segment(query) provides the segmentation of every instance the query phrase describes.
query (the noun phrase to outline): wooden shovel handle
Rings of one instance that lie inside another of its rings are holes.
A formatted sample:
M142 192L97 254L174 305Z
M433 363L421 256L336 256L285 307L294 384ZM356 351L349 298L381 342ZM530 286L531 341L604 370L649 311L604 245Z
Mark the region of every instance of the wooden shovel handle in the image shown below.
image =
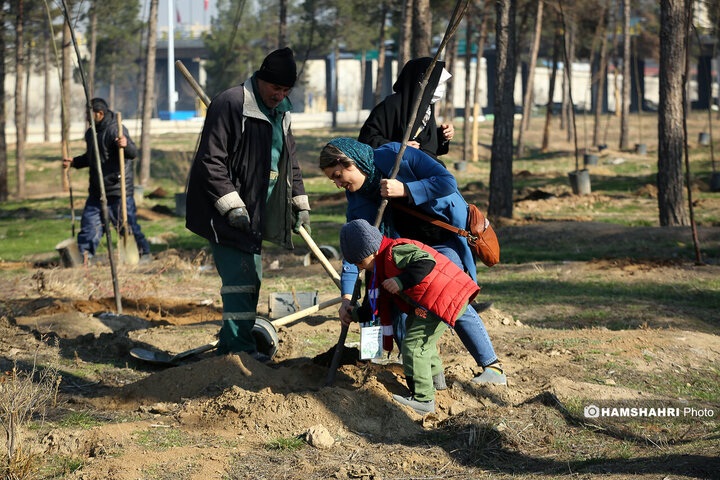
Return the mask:
M126 190L125 179L126 177L125 172L124 151L124 147L119 147L119 160L121 183L121 197L122 219L122 225L124 228L127 224ZM120 112L116 113L117 118L118 138L123 138L122 120L122 116Z
M301 224L298 229L301 236L305 241L312 252L320 262L323 267L333 280L336 285L340 288L341 277L311 237L305 228Z

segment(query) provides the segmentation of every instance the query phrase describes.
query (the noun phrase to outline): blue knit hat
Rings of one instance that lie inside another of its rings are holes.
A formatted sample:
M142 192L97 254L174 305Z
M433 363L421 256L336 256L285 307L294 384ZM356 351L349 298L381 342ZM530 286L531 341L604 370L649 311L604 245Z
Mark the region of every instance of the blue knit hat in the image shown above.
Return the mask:
M340 233L340 244L342 253L345 260L350 263L356 264L379 250L383 237L379 230L363 219L357 219L349 222L342 227Z

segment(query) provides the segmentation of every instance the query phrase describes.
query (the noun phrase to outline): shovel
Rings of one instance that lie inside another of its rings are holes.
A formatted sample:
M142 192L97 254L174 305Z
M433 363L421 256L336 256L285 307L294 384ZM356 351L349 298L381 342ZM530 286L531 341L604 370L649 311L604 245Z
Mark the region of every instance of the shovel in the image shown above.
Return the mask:
M300 319L325 308L341 303L343 297L338 297L331 300L309 307L273 321L269 321L261 317L257 317L253 330L253 334L256 338L259 350L273 358L277 352L278 342L276 328ZM171 356L166 352L151 351L143 348L134 348L129 351L130 355L135 358L151 364L167 366L175 366L181 361L193 356L217 348L218 340Z
M127 208L125 176L124 148L119 146L119 159L121 182L121 201L122 221L120 224L118 240L118 249L120 261L131 265L135 265L139 263L139 254L134 237L129 231L127 221ZM121 113L117 112L118 137L123 137L122 120Z

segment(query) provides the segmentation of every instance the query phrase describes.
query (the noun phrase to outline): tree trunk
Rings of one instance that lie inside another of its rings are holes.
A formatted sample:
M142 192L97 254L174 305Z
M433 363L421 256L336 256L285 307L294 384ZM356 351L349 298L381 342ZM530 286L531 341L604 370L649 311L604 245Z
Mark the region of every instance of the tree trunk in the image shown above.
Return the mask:
M573 140L574 132L574 124L573 120L574 114L574 106L572 101L572 94L571 90L572 84L572 65L575 59L576 27L575 23L571 22L568 29L570 34L566 43L567 51L567 64L564 70L565 74L564 78L566 81L565 109L564 113L566 122L566 140L569 142Z
M413 12L413 0L401 0L402 4L401 11L400 34L400 39L398 53L398 60L400 68L405 65L410 58L412 32Z
M68 145L70 140L69 138L70 120L70 112L71 98L70 85L72 73L72 40L69 25L66 20L63 25L62 46L62 92L63 100L61 103L61 119L62 127L61 131L62 139L62 145ZM69 17L72 18L72 5L70 0L66 0Z
M659 220L661 226L689 225L689 219L684 205L682 168L683 150L683 86L682 79L684 68L684 50L683 29L685 18L684 0L660 0L660 48L658 130L658 172L657 176Z
M334 43L333 54L332 52L334 68L333 73L333 82L332 103L331 107L332 113L332 127L333 129L337 128L337 118L339 103L339 77L338 73L339 67L339 42L337 39Z
M143 56L145 52L144 48L146 48L144 40L145 35L147 32L142 28L138 29L137 56L136 64L138 65L136 80L136 86L144 85L144 69L140 66L144 64L144 58ZM138 90L135 108L135 117L141 116L142 106L142 96ZM133 134L137 137L137 129Z
M497 53L494 116L494 124L491 159L489 207L487 212L490 216L511 218L513 209L512 197L513 189L512 167L513 155L513 123L515 106L513 97L516 71L515 52L515 22L516 0L496 0L496 49Z
M454 117L454 86L455 66L457 55L458 43L455 37L453 37L448 44L446 52L447 52L445 69L452 75L446 83L446 90L444 106L442 117L443 123L451 123Z
M287 45L287 0L279 0L279 20L278 43L278 49L283 48Z
M607 63L607 30L605 27L605 11L601 19L602 27L600 31L601 39L601 43L598 74L597 85L597 90L595 102L593 138L592 145L597 146L600 142L600 134L601 116L603 109L605 90Z
M432 18L430 9L429 0L413 0L412 27L411 58L430 56L431 40L431 34Z
M629 149L629 125L630 87L631 74L630 55L631 40L630 31L630 0L623 0L623 66L622 97L621 122L619 148L625 150Z
M30 100L29 95L30 80L32 71L32 47L33 41L29 42L28 41L27 50L24 55L25 65L25 89L24 93L25 97L24 104L24 114L23 123L25 135L27 137L29 119L29 115L30 109L29 104Z
M475 9L471 7L466 17L466 33L465 72L464 110L463 135L464 142L463 149L463 161L469 161L471 156L471 127L470 123L471 105L471 86L472 38L474 32L473 18L475 14Z
M554 38L553 49L552 67L549 85L548 101L546 109L546 118L541 149L541 153L547 153L549 149L549 145L551 125L554 107L554 96L556 81L558 62L558 58L560 46L559 44L560 38L556 31Z
M17 184L17 194L19 198L24 198L25 194L25 180L26 170L24 146L25 148L25 132L24 119L25 109L23 104L24 60L23 20L24 0L18 0L17 7L16 26L16 72L15 95L15 114L16 136L16 156L17 168L16 172Z
M148 32L147 47L145 63L145 74L142 113L141 146L141 162L139 172L139 185L148 185L150 179L151 149L151 122L155 91L155 78L156 56L158 0L151 0L148 24Z
M481 65L484 52L484 47L487 35L487 4L485 0L481 0L482 4L482 11L480 17L480 29L479 33L476 60L475 83L473 97L473 104L472 143L472 162L478 161L479 151L478 153L479 130L480 98Z
M559 121L560 119L559 128L562 130L566 129L568 124L567 111L568 101L567 80L566 71L567 67L563 59L563 66L562 79L561 83L562 89L561 105L560 116ZM567 35L564 35L564 42L567 38Z
M6 201L9 195L8 188L8 173L7 148L5 131L6 121L5 96L5 78L6 74L5 65L6 47L5 40L6 36L5 11L5 0L0 0L0 201Z
M115 55L113 55L113 60L111 64L109 82L109 97L108 101L110 110L116 111L115 100L115 90L116 70L116 66Z
M381 7L381 24L379 37L378 60L376 85L374 95L374 105L376 105L380 102L382 94L382 89L384 82L385 68L385 60L386 50L385 46L386 28L386 20L388 9L388 4L384 0ZM403 9L405 8L405 4L403 4ZM402 67L403 64L399 65Z
M360 115L363 108L365 88L366 62L366 51L364 48L361 53L360 68L360 80L359 99L359 103L357 111L357 118L356 122L360 125Z
M523 102L523 111L522 118L519 127L517 154L520 158L524 153L524 133L529 127L530 117L532 113L532 109L535 71L541 36L543 11L544 0L538 0L534 35L531 49L530 62L526 90Z
M94 0L91 9L90 30L90 55L88 69L88 88L91 99L94 95L94 83L96 63L97 41L97 11L99 0Z
M50 138L49 134L50 114L50 96L49 92L50 88L50 51L49 26L46 19L46 28L43 34L43 64L44 86L43 113L43 136L44 142L49 142Z

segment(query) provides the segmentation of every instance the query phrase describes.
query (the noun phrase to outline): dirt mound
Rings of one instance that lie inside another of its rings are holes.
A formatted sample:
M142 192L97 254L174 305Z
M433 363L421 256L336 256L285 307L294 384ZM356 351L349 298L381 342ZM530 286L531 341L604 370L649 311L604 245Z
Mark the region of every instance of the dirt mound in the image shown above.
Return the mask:
M216 395L233 385L248 390L257 391L268 389L280 392L290 392L299 388L301 381L307 389L309 378L294 369L281 368L275 369L258 362L244 353L239 355L228 355L210 358L198 362L161 371L126 387L117 397L122 402L138 403L157 402L180 402L185 398L193 398ZM319 377L312 383L318 383Z
M658 190L656 186L652 184L646 184L646 185L636 190L634 193L637 196L641 196L651 198L657 198Z
M391 394L407 394L401 364L378 365L365 361L339 368L336 387L324 387L328 368L316 365L309 359L296 359L270 366L260 363L243 353L209 358L190 364L158 372L117 390L113 394L92 401L106 407L148 411L177 411L184 423L209 422L232 423L233 427L243 431L260 431L268 435L301 433L313 425L322 424L335 436L343 436L351 432L360 432L373 438L409 438L452 415L485 406L511 404L518 401L517 393L491 387L481 387L469 382L473 375L472 368L455 364L447 368L446 377L450 388L437 394L437 413L417 422L420 417L413 411L394 402ZM446 355L452 355L452 348L444 348Z

